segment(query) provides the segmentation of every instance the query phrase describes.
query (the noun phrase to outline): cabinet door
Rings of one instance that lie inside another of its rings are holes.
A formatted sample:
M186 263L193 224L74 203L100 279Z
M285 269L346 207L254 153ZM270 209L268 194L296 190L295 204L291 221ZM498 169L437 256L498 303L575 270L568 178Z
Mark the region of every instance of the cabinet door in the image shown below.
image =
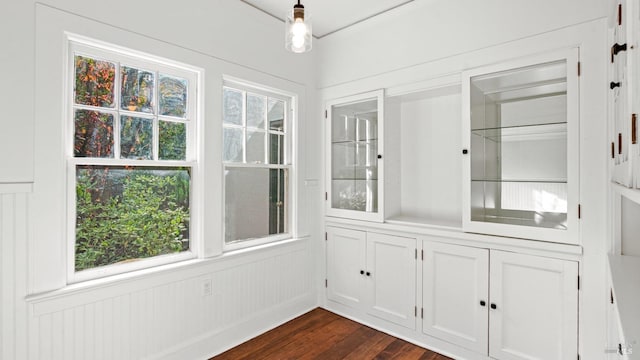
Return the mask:
M367 233L367 272L366 277L369 300L366 311L370 314L406 327L415 330L416 316L416 239L385 235L374 233Z
M463 75L463 229L467 231L530 239L569 243L579 243L577 223L579 159L578 127L579 123L579 91L577 71L578 48L537 55L465 71Z
M326 159L326 215L374 221L383 221L384 198L383 193L383 135L384 91L380 90L327 102Z
M490 253L491 260L490 271L490 287L491 301L489 321L489 331L490 335L489 348L490 356L502 360L518 359L563 360L577 358L578 350L578 266L577 262L496 251Z
M332 227L327 227L327 295L328 299L350 306L357 307L362 306L364 287L363 275L365 267L365 256L366 236L366 232Z
M423 326L424 333L450 342L480 353L487 354L488 339L488 298L489 250L483 249L425 241L424 245L423 278L423 307L424 311Z

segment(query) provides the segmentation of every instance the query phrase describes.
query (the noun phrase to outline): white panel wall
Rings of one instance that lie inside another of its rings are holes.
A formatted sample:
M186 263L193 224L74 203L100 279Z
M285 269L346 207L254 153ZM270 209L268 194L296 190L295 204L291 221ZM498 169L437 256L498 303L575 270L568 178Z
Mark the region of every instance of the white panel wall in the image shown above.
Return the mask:
M324 38L317 42L317 61L319 73L318 81L321 88L417 65L424 62L438 60L529 36L607 16L608 2L599 0L543 0L534 2L523 0L468 0L450 1L422 0L412 2L380 16Z
M120 359L205 357L210 356L309 309L316 302L312 292L312 272L302 270L309 261L309 242L301 241L271 254L228 259L212 264L155 279L131 282L122 287L99 288L92 292L80 291L32 301L30 359ZM212 281L212 295L203 295L204 281ZM230 334L235 334L230 342Z
M314 144L321 125L306 120L314 110L315 91L312 54L296 55L286 52L282 43L282 23L239 1L215 0L196 0L189 3L116 0L100 3L77 0L8 0L0 2L0 70L5 86L0 87L0 106L4 109L0 121L0 296L0 359L125 359L156 358L179 359L206 358L306 311L316 305L316 245L319 233L320 200L318 181L321 171L319 150L307 151L305 146L296 154L298 203L302 204L296 216L301 240L197 261L187 265L170 266L160 271L154 269L132 276L119 277L117 281L66 286L65 278L64 188L60 175L61 131L46 132L59 126L62 66L57 66L62 49L54 49L54 57L43 57L42 47L36 45L36 29L77 25L76 33L91 36L108 26L104 40L123 45L156 54L170 48L179 49L174 55L189 53L200 59L195 66L206 67L204 98L206 104L204 154L210 164L220 164L221 132L216 126L220 116L222 73L270 85L298 93L299 117L296 126L298 144ZM204 195L205 201L214 205L205 213L208 244L214 244L208 255L221 250L221 166L209 166L203 175L210 180ZM203 280L211 280L214 294L202 297ZM36 22L37 13L55 14L43 22ZM57 44L61 33L50 33ZM143 38L154 44L152 48L144 46ZM172 52L163 55L172 59ZM49 71L34 75L45 68Z
M27 342L27 306L23 299L26 294L26 278L23 265L26 261L26 248L28 232L27 220L28 214L28 194L23 191L26 189L18 189L14 186L0 185L0 298L2 306L0 310L0 359L19 359L23 357Z

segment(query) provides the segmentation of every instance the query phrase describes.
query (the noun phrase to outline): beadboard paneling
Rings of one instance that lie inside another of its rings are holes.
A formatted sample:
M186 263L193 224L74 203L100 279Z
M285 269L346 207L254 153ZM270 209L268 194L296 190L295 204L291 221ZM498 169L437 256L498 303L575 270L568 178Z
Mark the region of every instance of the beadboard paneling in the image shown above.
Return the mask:
M30 339L37 348L37 359L115 359L164 358L187 350L198 339L211 337L226 332L232 333L240 328L248 332L238 332L236 339L226 344L217 344L207 349L205 343L199 343L201 353L210 355L222 348L227 348L243 341L248 335L264 330L247 327L255 315L286 305L295 310L271 325L271 327L298 314L301 303L307 304L305 310L312 308L315 304L314 288L312 284L313 264L309 259L307 241L301 241L273 256L260 258L253 261L244 261L211 271L205 271L190 277L157 285L154 281L146 288L141 280L137 290L125 293L113 289L114 296L108 296L109 291L97 291L95 298L84 292L55 297L50 303L46 298L33 301L33 324L37 325L36 338ZM212 294L203 295L203 282L208 280L212 282ZM80 303L73 297L80 297L84 300ZM193 271L182 271L192 275Z
M26 358L26 341L27 337L26 316L27 307L23 300L26 294L26 259L27 229L27 207L29 194L25 192L10 193L10 191L30 189L29 185L23 186L12 184L0 184L0 298L2 306L0 308L0 359L21 359Z

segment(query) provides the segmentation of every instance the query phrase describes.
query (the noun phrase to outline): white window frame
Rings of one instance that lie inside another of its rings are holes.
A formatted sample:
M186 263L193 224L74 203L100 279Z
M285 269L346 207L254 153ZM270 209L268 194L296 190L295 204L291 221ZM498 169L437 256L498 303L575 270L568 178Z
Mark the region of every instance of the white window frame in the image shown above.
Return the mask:
M73 34L67 34L64 89L65 137L65 156L67 160L67 245L67 284L75 283L198 258L201 254L202 242L199 220L201 209L201 195L199 136L201 125L202 106L198 92L202 87L203 70L192 66ZM76 169L78 165L154 167L190 167L189 212L189 250L173 254L161 255L125 263L117 263L75 272L76 214ZM135 67L139 69L152 70L155 74L153 102L156 108L159 106L159 73L188 80L187 95L187 117L183 120L174 117L140 113L119 109L121 66ZM108 109L74 104L75 68L75 55L108 61L116 64L114 95L114 108ZM114 119L113 127L114 141L113 158L74 157L73 149L75 136L75 128L74 113L76 109L96 110L112 114ZM120 151L120 115L130 115L143 118L153 119L153 160L119 159ZM158 160L159 152L159 139L158 128L160 120L186 123L186 153L185 160Z
M225 128L243 128L243 162L228 162L223 159L222 170L222 196L223 200L222 223L222 238L223 252L249 248L270 243L294 238L297 226L295 222L297 210L295 203L297 205L295 187L297 177L294 159L295 151L295 127L294 114L296 114L296 95L279 89L227 76L223 76L223 90L227 88L243 92L243 125L233 125L225 124L223 118L221 122L221 130ZM287 176L285 194L285 226L286 232L280 234L268 235L263 237L226 242L226 208L225 203L226 190L225 173L227 168L287 169ZM246 93L259 95L274 99L284 101L284 133L270 131L268 121L265 121L265 129L267 136L265 143L265 159L268 160L268 135L274 133L284 135L284 159L283 164L270 164L266 163L258 164L246 162ZM223 137L225 131L221 131Z

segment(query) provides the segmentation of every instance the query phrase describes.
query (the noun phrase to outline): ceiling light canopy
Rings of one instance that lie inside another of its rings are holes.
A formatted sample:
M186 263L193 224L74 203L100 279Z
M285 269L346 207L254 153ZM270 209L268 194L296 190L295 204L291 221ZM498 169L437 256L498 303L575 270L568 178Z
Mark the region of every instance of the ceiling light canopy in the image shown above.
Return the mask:
M289 50L295 53L302 53L312 50L312 26L309 14L305 14L304 6L300 4L300 0L298 0L291 11L287 13L285 26L285 47Z

